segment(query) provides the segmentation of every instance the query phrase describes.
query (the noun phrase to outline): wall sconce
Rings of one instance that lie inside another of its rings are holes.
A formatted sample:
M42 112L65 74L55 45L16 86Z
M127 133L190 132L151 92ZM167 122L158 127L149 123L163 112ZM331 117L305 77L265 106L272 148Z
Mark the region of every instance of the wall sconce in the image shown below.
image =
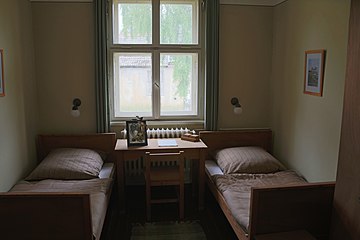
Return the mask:
M73 101L73 106L71 111L71 115L74 117L79 117L80 115L80 110L78 109L81 104L81 100L79 98L75 98Z
M242 106L241 106L237 97L233 97L231 100L231 104L233 105L233 110L235 114L241 114L243 109L242 110Z

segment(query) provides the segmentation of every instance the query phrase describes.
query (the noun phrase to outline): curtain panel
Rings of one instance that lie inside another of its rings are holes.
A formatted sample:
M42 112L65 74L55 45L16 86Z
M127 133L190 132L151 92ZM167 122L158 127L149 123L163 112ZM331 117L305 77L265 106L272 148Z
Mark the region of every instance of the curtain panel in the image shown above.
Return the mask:
M97 133L105 133L110 131L109 103L108 92L108 80L107 53L107 15L106 17L107 9L107 0L94 0L95 18L95 51L96 64L95 68L96 80L96 105L97 127Z
M206 130L218 130L218 101L219 79L219 11L220 5L219 0L205 0L206 10L206 43L205 47L206 51L206 68L205 72L206 78L206 103L205 107L206 111L205 116L205 126Z

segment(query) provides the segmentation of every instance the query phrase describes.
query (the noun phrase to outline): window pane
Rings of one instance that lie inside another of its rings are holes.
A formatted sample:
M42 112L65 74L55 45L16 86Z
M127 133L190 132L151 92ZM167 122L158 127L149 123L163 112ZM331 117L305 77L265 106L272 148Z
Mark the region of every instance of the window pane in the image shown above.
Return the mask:
M152 9L151 0L141 0L137 1L121 0L114 0L113 9L113 42L116 44L152 44Z
M161 73L160 86L161 90L160 102L160 111L162 116L183 115L197 115L198 71L198 54L194 53L172 53L170 54L160 54Z
M198 44L198 0L175 0L171 1L167 0L168 1L161 1L160 8L160 44Z
M152 58L151 53L114 53L114 97L115 117L135 117L136 115L141 116L152 116Z

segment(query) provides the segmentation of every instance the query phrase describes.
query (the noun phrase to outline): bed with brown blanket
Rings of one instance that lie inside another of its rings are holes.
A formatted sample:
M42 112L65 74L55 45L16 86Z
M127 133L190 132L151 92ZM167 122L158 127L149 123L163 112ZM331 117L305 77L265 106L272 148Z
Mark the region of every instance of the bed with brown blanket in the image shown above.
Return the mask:
M100 239L113 185L115 173L114 156L114 148L116 139L115 134L94 134L92 135L44 135L38 136L38 148L39 164L25 179L18 182L9 192L0 194L0 211L1 239L47 239L64 239L85 240Z
M306 230L319 239L326 239L329 229L334 188L334 183L309 183L294 171L286 169L284 165L271 155L272 145L272 130L263 129L259 130L219 131L208 131L200 132L201 139L208 147L206 166L207 184L233 229L239 240L251 240L262 234L300 230Z

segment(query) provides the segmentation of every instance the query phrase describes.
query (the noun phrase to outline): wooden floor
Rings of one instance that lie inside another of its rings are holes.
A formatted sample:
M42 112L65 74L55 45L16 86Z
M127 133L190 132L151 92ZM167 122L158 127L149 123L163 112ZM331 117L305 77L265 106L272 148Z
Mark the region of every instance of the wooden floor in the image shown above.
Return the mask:
M146 216L145 201L145 190L144 186L132 186L126 188L127 201L126 205L127 209L126 214L120 215L118 213L116 194L113 194L110 211L108 212L104 230L102 234L102 240L130 240L131 234L131 227L133 223L145 223ZM185 186L185 217L184 221L191 220L199 220L208 240L226 239L228 240L237 239L221 210L212 196L209 191L206 191L205 198L205 211L198 211L197 206L197 198L192 196L191 186L190 184ZM154 205L152 209L152 221L156 222L163 221L178 221L178 211L177 204L163 204L158 206Z

